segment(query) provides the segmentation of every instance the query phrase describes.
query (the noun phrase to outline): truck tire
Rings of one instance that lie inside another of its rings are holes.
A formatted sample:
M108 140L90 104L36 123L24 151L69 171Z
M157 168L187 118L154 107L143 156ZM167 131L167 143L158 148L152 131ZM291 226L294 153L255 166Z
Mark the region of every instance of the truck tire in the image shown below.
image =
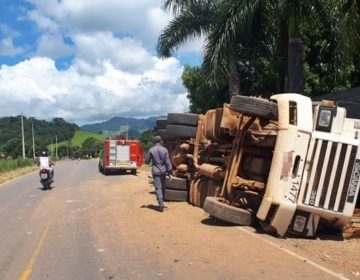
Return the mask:
M183 138L195 138L196 134L196 127L187 126L181 125L167 125L167 132L169 136Z
M188 191L179 190L165 189L164 199L168 201L188 201Z
M166 189L176 190L180 190L187 191L189 190L187 179L175 177L172 177L169 181L167 178L165 186Z
M167 116L167 120L168 124L177 124L191 126L197 126L198 120L198 114L186 113L169 113Z
M251 116L264 118L270 120L277 120L278 116L278 109L277 104L268 100L260 98L237 95L231 98L230 107L232 110L241 113Z
M198 181L191 185L189 195L189 202L195 206L202 208L203 208L204 204L205 201L208 194L208 180L199 179Z
M239 225L247 226L252 224L253 219L252 214L250 211L236 207L231 206L224 203L220 201L218 197L207 197L204 204L203 210L209 214L209 215L224 221Z
M173 137L169 135L168 131L165 129L157 129L155 133L155 135L156 135L160 136L162 140L169 140L173 139Z
M161 119L157 119L156 122L156 130L161 129L166 129L167 121L167 119L165 118L159 118Z

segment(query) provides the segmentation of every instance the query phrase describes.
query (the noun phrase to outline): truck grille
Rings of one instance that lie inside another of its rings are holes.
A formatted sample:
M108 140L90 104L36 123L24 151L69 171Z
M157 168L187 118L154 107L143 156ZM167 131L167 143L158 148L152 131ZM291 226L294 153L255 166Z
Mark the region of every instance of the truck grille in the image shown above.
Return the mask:
M310 148L311 164L302 200L302 204L338 212L343 212L348 192L349 185L357 151L357 146L329 141L320 139L313 139Z

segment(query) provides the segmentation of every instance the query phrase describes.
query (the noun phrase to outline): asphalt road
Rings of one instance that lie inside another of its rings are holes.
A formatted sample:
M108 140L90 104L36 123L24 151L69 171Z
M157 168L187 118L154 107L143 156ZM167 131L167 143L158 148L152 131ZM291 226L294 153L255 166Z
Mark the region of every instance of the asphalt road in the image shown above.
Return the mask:
M58 163L55 167L55 181L53 190L43 191L40 186L37 171L4 184L0 185L0 279L144 279L315 279L347 279L337 272L302 259L297 255L277 247L259 236L255 237L248 230L209 223L206 216L201 209L182 203L168 203L168 207L163 214L154 210L155 199L148 184L147 173L139 173L137 177L132 175L116 176L104 176L97 172L97 162L93 160L79 162L71 161Z

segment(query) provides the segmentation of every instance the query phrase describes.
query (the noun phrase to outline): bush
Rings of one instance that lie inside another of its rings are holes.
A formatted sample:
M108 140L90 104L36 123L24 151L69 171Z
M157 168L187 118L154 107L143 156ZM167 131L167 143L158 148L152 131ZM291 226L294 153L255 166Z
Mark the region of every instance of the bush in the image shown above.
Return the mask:
M23 167L29 166L33 166L34 165L34 161L32 159L22 158L17 158L19 159L11 160L0 160L0 173L17 169Z

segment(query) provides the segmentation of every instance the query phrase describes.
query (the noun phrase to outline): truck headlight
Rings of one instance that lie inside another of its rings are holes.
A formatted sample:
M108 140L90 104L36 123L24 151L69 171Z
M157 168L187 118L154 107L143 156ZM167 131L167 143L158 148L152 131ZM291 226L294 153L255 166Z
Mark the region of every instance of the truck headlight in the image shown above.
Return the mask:
M331 110L327 109L322 109L319 114L318 126L328 128L330 126L331 122L332 113Z
M336 108L332 108L320 106L318 115L317 120L316 126L316 130L320 131L329 132L331 131L332 124L333 118L336 114Z
M304 232L307 220L306 217L304 217L299 215L298 214L295 218L293 226L293 230L297 232Z

